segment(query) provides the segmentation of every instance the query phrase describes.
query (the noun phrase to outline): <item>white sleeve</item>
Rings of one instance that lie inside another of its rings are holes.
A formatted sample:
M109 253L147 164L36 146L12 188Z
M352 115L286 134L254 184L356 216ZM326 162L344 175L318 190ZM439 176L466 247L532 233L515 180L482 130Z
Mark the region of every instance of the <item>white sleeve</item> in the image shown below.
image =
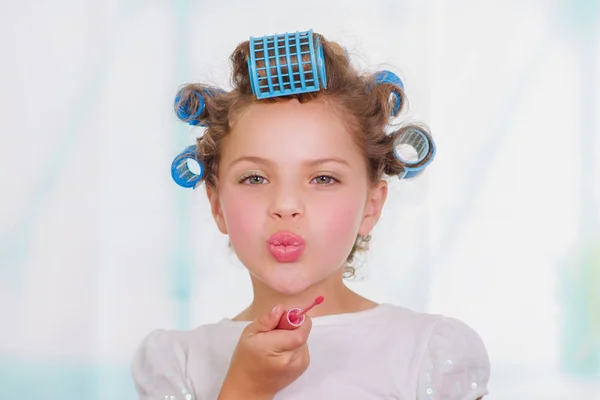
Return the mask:
M155 330L146 337L138 348L133 359L131 369L133 380L140 400L195 400L191 385L186 376L186 354L182 346L173 336L172 332L164 330Z
M475 400L489 393L487 387L490 375L490 361L484 343L478 334L463 322L450 318L442 318L433 329L420 368L417 387L417 400Z

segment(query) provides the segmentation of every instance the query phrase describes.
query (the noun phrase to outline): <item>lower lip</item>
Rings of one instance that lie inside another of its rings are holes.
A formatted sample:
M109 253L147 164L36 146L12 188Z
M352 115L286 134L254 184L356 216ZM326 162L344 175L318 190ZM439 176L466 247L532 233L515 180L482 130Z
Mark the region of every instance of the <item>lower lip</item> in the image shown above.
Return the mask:
M298 245L300 246L292 245L275 245L269 244L269 249L271 253L276 260L280 262L292 262L297 260L302 254L304 250L304 245Z
M283 263L288 262L293 262L300 258L304 250L305 246L303 238L293 233L285 231L281 231L273 235L272 235L268 242L268 248L274 258L278 261Z

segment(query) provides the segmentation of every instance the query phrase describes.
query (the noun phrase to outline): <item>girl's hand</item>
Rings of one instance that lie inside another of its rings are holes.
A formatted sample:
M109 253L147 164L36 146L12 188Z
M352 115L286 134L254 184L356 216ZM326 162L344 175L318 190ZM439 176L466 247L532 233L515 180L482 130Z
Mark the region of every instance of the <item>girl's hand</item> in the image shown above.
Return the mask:
M308 348L306 344L312 323L308 316L300 327L294 330L287 330L275 329L285 311L284 306L278 305L269 313L264 315L250 323L244 330L239 340L231 361L230 366L219 396L219 400L223 400L231 398L258 399L271 399L278 392L301 376L308 367L310 361Z

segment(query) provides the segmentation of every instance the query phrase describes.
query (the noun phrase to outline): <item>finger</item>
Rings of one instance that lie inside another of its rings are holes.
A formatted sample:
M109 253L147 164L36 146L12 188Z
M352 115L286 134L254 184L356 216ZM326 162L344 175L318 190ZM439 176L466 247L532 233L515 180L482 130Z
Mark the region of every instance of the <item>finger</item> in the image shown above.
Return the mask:
M281 305L276 305L269 313L265 313L255 320L248 325L247 330L248 333L255 333L268 332L274 330L278 324L282 316L286 309Z
M310 318L306 316L305 320L301 326L294 330L274 330L265 334L265 338L269 341L270 346L273 351L277 353L295 350L306 344L312 327L312 322Z

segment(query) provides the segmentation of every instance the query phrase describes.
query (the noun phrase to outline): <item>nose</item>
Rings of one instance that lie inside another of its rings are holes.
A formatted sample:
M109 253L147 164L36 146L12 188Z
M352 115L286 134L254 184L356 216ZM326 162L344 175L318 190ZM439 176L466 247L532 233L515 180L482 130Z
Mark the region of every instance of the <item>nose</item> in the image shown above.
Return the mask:
M289 186L282 186L275 192L271 202L270 213L271 216L276 219L286 220L291 219L296 219L304 214L304 208L300 192Z

